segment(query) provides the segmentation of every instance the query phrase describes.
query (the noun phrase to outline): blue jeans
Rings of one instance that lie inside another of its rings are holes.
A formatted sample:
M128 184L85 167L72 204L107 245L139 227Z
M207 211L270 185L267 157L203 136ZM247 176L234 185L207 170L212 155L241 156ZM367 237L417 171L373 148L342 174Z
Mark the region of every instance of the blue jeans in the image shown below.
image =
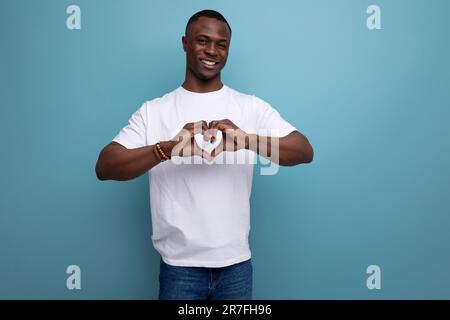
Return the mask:
M251 259L230 266L218 268L190 267L184 267L168 265L161 258L159 280L160 284L159 299L162 300L252 300L252 269Z

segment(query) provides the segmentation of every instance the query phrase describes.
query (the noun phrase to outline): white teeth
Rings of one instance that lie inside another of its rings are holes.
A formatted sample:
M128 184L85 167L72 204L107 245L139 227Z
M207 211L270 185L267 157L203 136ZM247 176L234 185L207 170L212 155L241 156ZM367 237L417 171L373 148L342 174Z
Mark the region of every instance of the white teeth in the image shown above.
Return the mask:
M215 65L216 63L211 61L205 60L200 60L205 64L211 66Z

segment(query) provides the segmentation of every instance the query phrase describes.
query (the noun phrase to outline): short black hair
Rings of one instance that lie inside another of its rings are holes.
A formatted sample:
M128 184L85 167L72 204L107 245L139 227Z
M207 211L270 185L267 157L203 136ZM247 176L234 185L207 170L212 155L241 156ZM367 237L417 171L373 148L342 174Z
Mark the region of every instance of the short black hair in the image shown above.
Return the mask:
M211 10L207 9L198 12L193 15L189 20L186 26L185 33L186 36L188 33L188 29L190 24L196 21L201 17L205 17L214 18L223 22L228 26L230 33L231 36L232 32L232 31L230 26L224 16L220 13L214 10Z

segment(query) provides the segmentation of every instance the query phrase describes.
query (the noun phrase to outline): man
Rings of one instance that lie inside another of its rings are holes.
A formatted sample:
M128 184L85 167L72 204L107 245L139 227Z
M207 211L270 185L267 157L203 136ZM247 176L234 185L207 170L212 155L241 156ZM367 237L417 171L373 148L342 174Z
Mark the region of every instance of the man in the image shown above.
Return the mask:
M307 139L290 124L283 119L277 111L261 99L235 91L221 82L221 71L226 64L232 31L228 23L220 13L210 10L204 10L193 15L188 22L182 43L186 56L186 74L184 83L175 90L161 97L144 103L141 108L132 115L127 126L101 151L96 167L97 177L101 180L130 180L149 171L150 195L154 246L161 255L159 299L252 299L252 268L248 237L250 226L250 198L253 170L252 155L259 154L281 165L289 166L312 162L313 150Z

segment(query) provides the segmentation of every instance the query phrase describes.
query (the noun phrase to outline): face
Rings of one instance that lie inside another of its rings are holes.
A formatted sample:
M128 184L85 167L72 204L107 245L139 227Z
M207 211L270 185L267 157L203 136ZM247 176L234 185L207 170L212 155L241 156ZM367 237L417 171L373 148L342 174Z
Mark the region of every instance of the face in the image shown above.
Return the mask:
M219 76L227 61L228 53L231 37L229 29L226 23L214 18L200 17L198 20L191 23L188 29L188 34L182 38L183 47L187 57L187 69L198 78L202 80L209 80Z

